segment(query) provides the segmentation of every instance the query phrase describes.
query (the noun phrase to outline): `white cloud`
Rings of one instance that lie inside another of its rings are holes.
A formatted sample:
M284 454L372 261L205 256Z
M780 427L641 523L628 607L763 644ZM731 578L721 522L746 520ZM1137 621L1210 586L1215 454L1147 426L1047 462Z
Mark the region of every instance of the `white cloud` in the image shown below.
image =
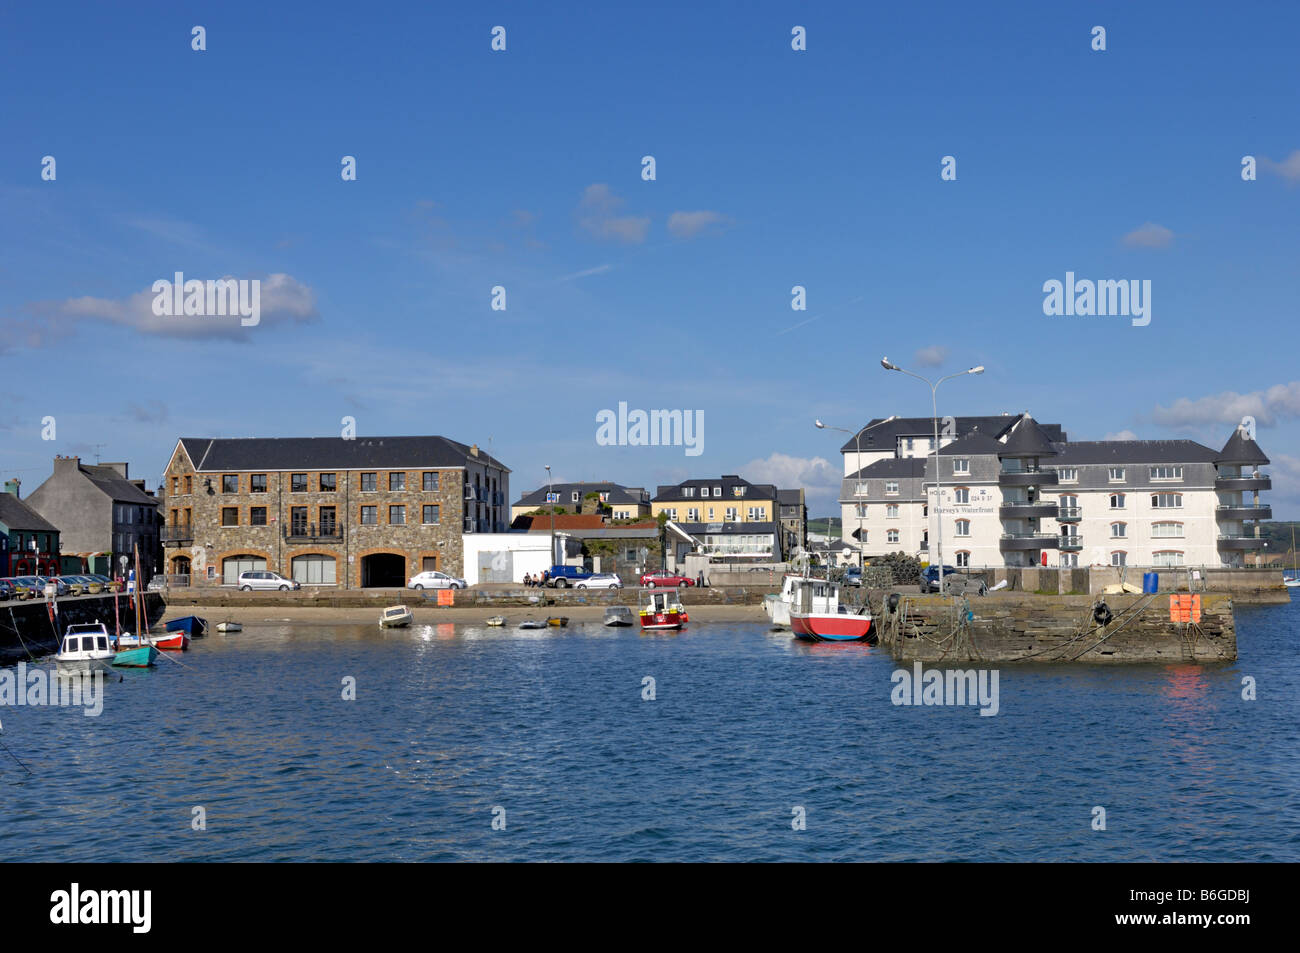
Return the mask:
M624 205L624 200L614 194L608 185L597 183L587 187L578 206L578 220L581 227L596 238L617 240L627 243L639 243L645 240L650 224L649 217L620 216L615 213Z
M679 238L691 238L703 231L710 225L725 223L728 219L719 212L707 210L697 211L674 211L670 216L667 223L667 228L672 235Z
M1276 385L1267 389L1243 394L1231 391L1226 391L1216 395L1198 398L1180 398L1168 407L1157 406L1153 413L1154 422L1172 428L1213 424L1237 425L1245 416L1253 416L1259 426L1271 426L1286 418L1300 417L1300 380Z
M1288 157L1280 162L1275 162L1265 157L1261 159L1261 164L1265 169L1278 175L1291 184L1300 183L1300 150L1295 150Z
M1125 429L1120 431L1108 433L1104 436L1103 440L1108 441L1133 441L1139 439L1136 433L1131 430Z
M1170 246L1174 238L1174 233L1164 226L1149 222L1126 234L1122 240L1123 244L1129 247L1154 248L1165 248Z
M946 360L949 352L947 347L940 345L933 345L918 350L914 356L914 364L925 367L937 367L942 365Z

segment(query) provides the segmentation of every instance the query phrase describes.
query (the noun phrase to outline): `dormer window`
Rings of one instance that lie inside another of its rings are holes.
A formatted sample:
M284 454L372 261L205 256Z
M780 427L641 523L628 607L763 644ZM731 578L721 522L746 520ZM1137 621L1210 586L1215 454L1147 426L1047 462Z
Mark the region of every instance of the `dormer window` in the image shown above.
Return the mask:
M683 497L688 498L694 497L695 493L695 487L683 487Z
M714 486L713 489L713 497L718 498L722 496L722 486Z

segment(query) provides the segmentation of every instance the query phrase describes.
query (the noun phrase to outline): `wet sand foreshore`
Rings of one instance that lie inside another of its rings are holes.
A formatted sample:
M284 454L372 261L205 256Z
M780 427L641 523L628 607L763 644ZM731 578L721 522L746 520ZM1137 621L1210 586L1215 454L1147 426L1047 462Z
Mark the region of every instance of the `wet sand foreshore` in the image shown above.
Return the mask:
M378 624L378 610L370 607L232 606L173 605L168 607L164 618L168 620L189 615L199 615L213 625L226 620L246 625L293 623L339 623ZM415 625L431 625L442 623L481 625L489 618L498 615L505 617L507 626L531 619L541 621L553 616L567 617L571 622L602 622L605 606L575 605L553 605L549 606L455 607L412 607L413 619ZM762 605L689 605L688 612L692 622L767 622Z

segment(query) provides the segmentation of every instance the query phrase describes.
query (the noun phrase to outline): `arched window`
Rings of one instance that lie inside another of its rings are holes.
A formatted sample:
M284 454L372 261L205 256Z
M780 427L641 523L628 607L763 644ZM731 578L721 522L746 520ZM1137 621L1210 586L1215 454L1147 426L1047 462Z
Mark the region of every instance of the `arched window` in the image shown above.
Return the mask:
M966 537L970 536L970 521L965 519L955 521L955 535L959 537Z
M1109 495L1110 508L1115 509L1121 509L1125 508L1125 494L1121 493L1114 493Z
M222 562L222 569L223 585L233 586L237 585L238 576L243 572L266 571L267 566L265 557L247 555L239 555L224 558Z
M292 578L305 585L336 585L336 559L332 556L321 554L308 554L295 557L291 560Z
M1180 538L1185 536L1184 525L1182 522L1170 521L1155 522L1152 526L1152 536L1158 538Z
M1173 567L1182 566L1184 562L1184 553L1181 551L1157 551L1153 553L1153 565L1159 567Z
M1125 538L1127 534L1127 524L1123 522L1115 522L1110 524L1110 533L1112 538Z
M1113 551L1110 555L1110 561L1112 566L1126 566L1126 552L1122 551Z
M958 551L955 556L956 562L956 566L960 568L968 568L970 565L970 551Z
M956 487L953 492L954 494L954 502L957 504L969 504L969 488L965 487Z

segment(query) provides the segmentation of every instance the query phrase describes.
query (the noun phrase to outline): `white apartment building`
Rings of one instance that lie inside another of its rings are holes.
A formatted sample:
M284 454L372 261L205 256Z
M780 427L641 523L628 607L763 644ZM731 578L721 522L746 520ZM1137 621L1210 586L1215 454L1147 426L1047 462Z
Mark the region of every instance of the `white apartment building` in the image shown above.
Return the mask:
M1252 438L1239 427L1219 452L1191 440L1069 441L1059 425L1040 425L1028 415L948 418L935 455L932 418L875 419L842 447L846 469L840 498L845 541L859 548L864 559L900 551L934 562L941 542L943 562L961 567L1117 565L1150 566L1240 566L1255 563L1263 548L1256 521L1272 518L1269 506L1260 502L1259 491L1272 488L1270 478L1258 470L1269 461Z

